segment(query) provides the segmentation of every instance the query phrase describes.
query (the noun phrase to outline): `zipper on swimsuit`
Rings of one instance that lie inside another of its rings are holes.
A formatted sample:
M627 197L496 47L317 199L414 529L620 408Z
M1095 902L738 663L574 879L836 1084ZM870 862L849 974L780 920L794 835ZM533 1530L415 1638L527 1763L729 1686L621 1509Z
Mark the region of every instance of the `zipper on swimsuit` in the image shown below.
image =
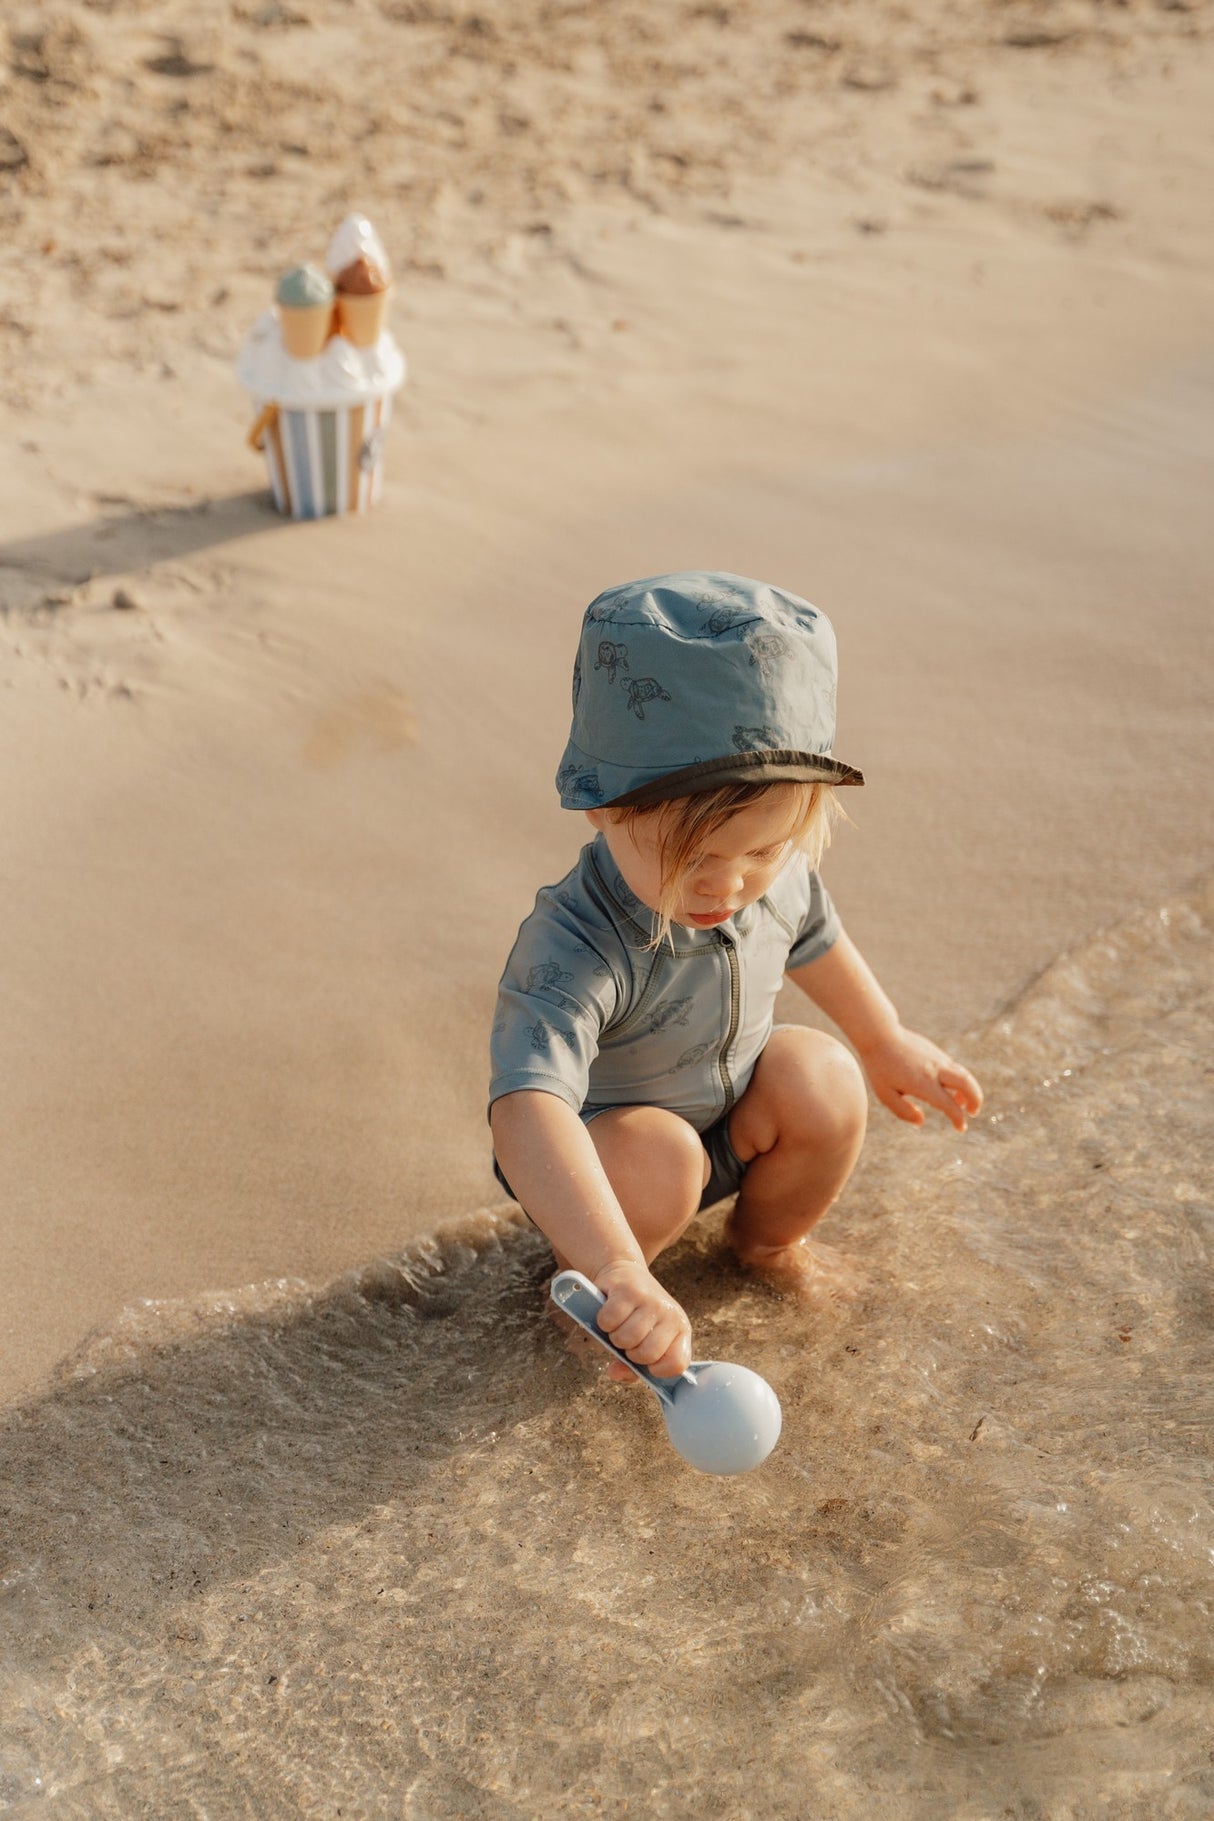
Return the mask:
M721 930L715 932L718 943L725 949L730 972L730 1021L726 1037L718 1057L718 1068L725 1095L723 1113L728 1113L734 1104L735 1092L727 1067L727 1056L737 1034L740 1011L740 975L734 941Z

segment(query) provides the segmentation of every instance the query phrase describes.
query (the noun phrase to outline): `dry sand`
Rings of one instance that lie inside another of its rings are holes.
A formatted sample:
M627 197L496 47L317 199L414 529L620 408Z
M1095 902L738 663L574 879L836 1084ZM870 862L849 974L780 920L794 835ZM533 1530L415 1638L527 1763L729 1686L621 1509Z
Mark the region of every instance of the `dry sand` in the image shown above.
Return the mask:
M1208 864L1209 493L1214 451L1209 6L1000 1L968 9L775 0L687 6L307 0L217 6L205 31L182 0L81 0L46 11L16 2L0 92L0 374L5 484L0 508L0 711L5 1001L0 1389L15 1396L127 1304L286 1277L322 1282L497 1196L483 1115L485 1033L500 963L537 884L563 871L581 835L553 795L576 616L607 582L682 565L756 572L810 596L836 619L843 664L840 747L872 780L827 875L848 922L910 1020L950 1043L993 1014L1064 947L1188 882ZM393 324L413 372L387 443L388 497L370 519L293 527L273 517L231 361L280 268L311 255L350 207L371 213L399 267Z

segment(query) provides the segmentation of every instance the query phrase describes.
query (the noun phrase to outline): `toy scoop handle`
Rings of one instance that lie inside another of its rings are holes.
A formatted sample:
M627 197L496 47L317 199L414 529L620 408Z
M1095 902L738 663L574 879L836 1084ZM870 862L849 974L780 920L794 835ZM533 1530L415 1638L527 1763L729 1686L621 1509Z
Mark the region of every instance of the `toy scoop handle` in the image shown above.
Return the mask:
M606 1300L605 1295L582 1274L571 1269L556 1274L549 1290L553 1301L601 1345L655 1392L664 1406L672 1404L674 1387L680 1383L680 1378L661 1378L630 1359L598 1325L597 1316Z

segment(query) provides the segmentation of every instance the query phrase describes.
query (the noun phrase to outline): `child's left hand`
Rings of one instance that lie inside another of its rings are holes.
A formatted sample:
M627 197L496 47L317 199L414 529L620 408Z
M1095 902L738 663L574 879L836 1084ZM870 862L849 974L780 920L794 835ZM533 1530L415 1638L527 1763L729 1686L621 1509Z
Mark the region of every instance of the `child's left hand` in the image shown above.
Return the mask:
M925 1114L915 1101L919 1100L942 1111L958 1131L966 1130L966 1115L976 1115L983 1102L982 1090L972 1075L929 1039L899 1024L860 1053L876 1098L895 1116L918 1127L925 1122Z

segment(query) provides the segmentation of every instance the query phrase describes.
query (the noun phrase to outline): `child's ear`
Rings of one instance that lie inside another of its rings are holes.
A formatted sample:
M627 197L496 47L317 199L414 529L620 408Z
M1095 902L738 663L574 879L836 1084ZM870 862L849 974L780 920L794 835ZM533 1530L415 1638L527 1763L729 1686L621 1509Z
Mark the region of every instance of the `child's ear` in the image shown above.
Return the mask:
M594 828L601 832L608 826L608 818L605 812L599 809L588 809L582 812Z

